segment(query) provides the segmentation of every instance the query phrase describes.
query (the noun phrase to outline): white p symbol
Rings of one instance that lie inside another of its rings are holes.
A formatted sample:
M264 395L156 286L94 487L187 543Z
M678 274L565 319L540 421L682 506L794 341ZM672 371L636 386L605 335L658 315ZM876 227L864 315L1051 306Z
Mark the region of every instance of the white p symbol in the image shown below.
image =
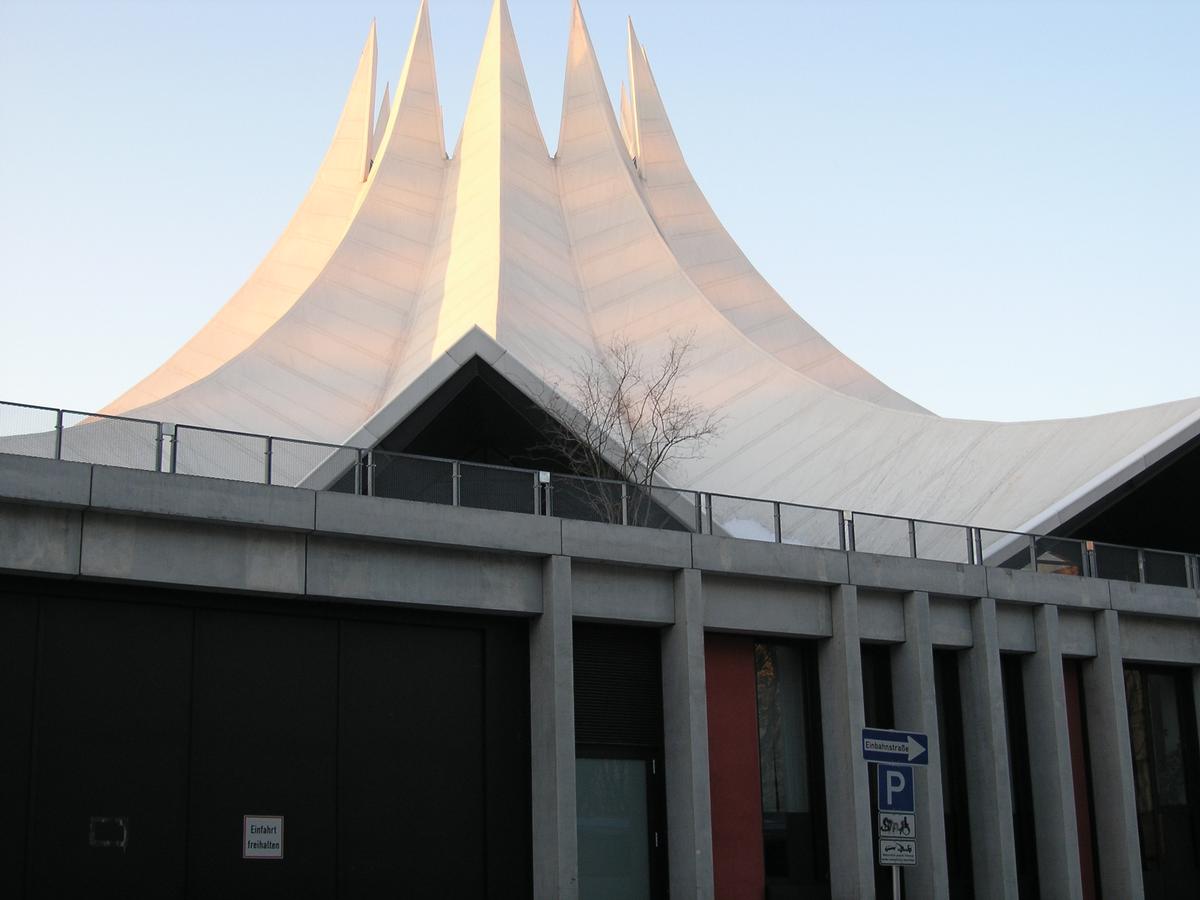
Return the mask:
M895 770L888 770L886 773L886 784L887 804L891 807L895 795L904 791L906 782L905 776L901 771Z

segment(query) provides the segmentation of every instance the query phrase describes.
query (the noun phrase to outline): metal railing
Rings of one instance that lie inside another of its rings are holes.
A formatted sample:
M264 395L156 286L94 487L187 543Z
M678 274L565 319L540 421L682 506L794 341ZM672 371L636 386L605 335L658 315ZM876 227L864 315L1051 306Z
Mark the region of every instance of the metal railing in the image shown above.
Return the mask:
M349 446L0 401L0 452L164 472L467 507L688 532L846 551L852 551L1078 577L1090 577L1200 589L1200 555L760 499L623 482Z

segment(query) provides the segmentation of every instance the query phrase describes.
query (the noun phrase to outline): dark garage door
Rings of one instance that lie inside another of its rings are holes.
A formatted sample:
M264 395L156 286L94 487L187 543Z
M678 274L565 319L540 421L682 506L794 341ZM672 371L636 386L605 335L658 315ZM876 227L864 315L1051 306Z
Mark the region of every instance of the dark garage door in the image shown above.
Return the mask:
M415 898L526 897L530 892L528 679L525 623L313 607L312 616L261 605L252 612L203 597L186 603L114 602L110 597L18 599L0 587L0 621L12 646L0 700L18 725L15 742L5 744L14 765L0 785L14 815L6 817L4 836L12 841L0 861L4 897L57 897L340 897L399 896ZM243 816L283 817L283 860L242 859Z

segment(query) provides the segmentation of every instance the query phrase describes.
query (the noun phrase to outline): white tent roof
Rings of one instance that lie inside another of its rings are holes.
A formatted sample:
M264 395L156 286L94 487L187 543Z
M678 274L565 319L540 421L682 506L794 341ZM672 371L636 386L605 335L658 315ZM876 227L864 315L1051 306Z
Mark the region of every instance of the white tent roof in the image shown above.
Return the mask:
M577 2L571 28L559 148L551 158L536 118L506 4L495 0L458 146L451 157L445 151L428 11L423 0L396 90L373 123L376 40L372 26L329 152L295 218L245 286L175 356L104 410L151 419L338 443L363 442L386 433L472 354L480 354L536 399L620 336L653 361L680 333L693 333L696 348L684 386L691 397L724 416L724 429L703 455L666 473L671 483L696 489L1004 528L1046 531L1200 433L1200 398L1089 418L1019 423L941 419L890 389L830 345L765 282L721 226L684 162L643 48L629 26L629 79L617 120Z

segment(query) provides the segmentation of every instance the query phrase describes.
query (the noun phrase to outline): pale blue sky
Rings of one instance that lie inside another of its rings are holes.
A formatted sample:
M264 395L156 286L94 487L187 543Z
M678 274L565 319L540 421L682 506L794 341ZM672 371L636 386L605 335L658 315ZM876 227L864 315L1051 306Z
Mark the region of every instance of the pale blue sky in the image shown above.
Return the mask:
M786 299L833 342L892 386L943 415L1011 419L1079 415L1200 395L1200 0L908 2L904 0L583 1L612 93L624 75L624 17L632 13L692 170L734 238ZM371 18L379 19L381 84L396 80L417 1L212 0L139 2L0 0L0 399L97 409L159 364L217 310L247 276L289 219L326 148ZM535 102L551 149L557 141L569 0L509 0ZM430 0L448 145L457 139L491 0Z

